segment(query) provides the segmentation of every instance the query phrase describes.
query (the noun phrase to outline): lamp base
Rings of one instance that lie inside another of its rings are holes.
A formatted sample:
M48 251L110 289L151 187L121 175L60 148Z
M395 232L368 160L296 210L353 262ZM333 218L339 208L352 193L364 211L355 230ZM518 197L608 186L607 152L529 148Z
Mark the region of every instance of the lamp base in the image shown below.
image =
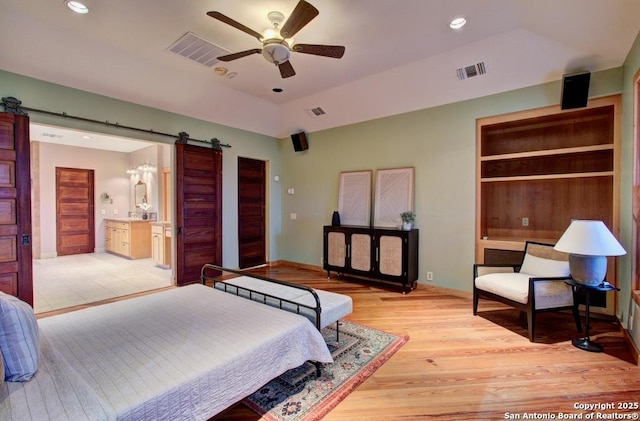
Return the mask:
M572 339L572 345L576 347L587 351L594 352L603 352L603 348L601 345L591 341L589 337L583 338Z
M607 256L588 256L584 255L570 254L569 257L569 265L571 276L577 282L589 286L597 286L601 284L606 276L607 268Z

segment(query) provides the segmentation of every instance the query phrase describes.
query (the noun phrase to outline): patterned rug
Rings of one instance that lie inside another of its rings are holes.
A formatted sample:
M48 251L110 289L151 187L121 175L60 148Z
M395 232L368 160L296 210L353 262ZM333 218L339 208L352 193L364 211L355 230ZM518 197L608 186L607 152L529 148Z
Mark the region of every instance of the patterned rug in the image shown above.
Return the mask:
M272 421L303 421L319 420L369 377L409 340L408 336L400 337L351 322L341 321L339 328L339 342L336 342L336 334L335 325L323 329L322 333L334 359L334 364L323 364L321 377L316 378L316 367L311 363L306 363L300 367L290 370L272 381L244 400L243 403L266 419Z

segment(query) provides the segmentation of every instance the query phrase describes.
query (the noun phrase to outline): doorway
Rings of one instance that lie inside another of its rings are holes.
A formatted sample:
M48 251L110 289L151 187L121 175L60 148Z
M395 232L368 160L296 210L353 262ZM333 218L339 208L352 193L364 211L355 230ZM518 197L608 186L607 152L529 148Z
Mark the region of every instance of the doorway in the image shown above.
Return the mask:
M131 259L105 252L106 219L128 218L130 212L136 211L133 185L142 178L149 188L148 200L154 206L148 211L157 215L159 223L165 222L163 200L164 182L170 177L163 177L163 168L172 168L173 145L148 142L32 123L31 132L32 209L34 241L33 240L34 295L36 312L40 313L75 305L88 303L172 285L173 281L173 268L158 267L152 259ZM78 254L68 254L58 248L57 220L56 167L68 169L87 168L94 170L92 199L86 207L93 206L93 222L86 222L94 236L94 245Z
M266 264L266 162L261 160L238 157L238 232L239 254L239 268L245 268Z

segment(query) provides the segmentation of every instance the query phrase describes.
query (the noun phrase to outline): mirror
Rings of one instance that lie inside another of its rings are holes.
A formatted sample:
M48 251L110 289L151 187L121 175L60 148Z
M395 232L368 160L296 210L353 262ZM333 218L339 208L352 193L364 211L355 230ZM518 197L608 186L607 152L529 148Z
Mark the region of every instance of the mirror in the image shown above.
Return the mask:
M135 205L138 209L142 203L147 203L147 188L145 183L141 181L138 181L136 185L134 187L134 195Z

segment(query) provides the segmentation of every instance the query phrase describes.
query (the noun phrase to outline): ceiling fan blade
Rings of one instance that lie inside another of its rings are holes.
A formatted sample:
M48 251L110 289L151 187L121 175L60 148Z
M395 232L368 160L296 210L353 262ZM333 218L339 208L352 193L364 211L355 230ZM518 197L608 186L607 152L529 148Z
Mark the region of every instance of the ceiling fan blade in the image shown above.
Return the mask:
M334 58L338 59L343 57L345 51L345 47L343 46L317 45L313 44L297 44L293 46L292 50L296 52L316 55Z
M314 6L303 0L300 0L285 23L280 29L280 33L283 38L291 38L301 29L305 26L319 14L319 12Z
M282 78L286 78L294 76L296 74L289 60L285 61L285 62L278 65L281 75Z
M261 41L263 36L259 33L236 21L216 11L207 12L207 15L213 18L225 23L242 31L258 39L258 41Z
M252 50L248 50L240 52L217 57L217 59L221 61L228 62L234 60L254 54L260 53L263 51L260 49L250 49Z

